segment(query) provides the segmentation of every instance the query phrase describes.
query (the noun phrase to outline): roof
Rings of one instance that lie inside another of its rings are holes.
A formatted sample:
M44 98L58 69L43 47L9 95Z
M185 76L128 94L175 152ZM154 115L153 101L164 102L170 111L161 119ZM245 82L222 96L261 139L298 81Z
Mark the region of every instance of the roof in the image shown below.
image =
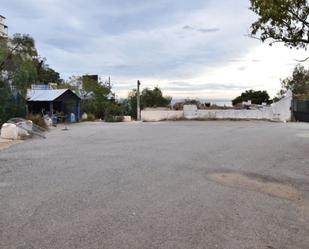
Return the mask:
M35 90L29 89L27 93L27 101L52 101L56 99L66 92L67 91L72 91L68 89L61 89L43 90Z
M4 17L4 16L0 14L0 17L4 19L6 19L6 17Z

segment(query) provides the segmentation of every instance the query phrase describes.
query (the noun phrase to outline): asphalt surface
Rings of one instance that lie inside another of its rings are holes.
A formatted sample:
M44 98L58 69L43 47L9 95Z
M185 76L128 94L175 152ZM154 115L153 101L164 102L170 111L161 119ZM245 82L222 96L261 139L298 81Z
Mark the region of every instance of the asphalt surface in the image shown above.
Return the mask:
M206 122L180 122L107 124L103 123L83 123L70 126L68 131L62 131L60 127L48 133L47 139L32 139L4 150L0 152L0 249L30 249L105 248L123 249L155 248L200 249L204 248L241 249L309 249L309 124L291 123L212 121ZM265 188L279 183L277 191L284 191L283 185L297 190L297 198L284 198L284 193L277 196ZM208 176L222 173L231 174L223 184ZM253 185L245 179L241 176L249 176L255 181ZM229 183L235 175L239 176L234 183Z

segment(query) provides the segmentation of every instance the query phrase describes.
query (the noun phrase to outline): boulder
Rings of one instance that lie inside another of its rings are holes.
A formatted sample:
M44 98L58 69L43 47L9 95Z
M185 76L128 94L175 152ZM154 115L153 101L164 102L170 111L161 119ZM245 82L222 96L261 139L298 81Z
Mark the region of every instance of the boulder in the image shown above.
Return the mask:
M131 122L132 121L131 116L124 116L123 118L123 122Z
M33 126L33 122L30 120L26 120L28 121L23 121L19 122L16 124L18 127L18 136L22 137L26 137L30 135L28 132L28 131L32 131Z
M1 138L6 139L17 140L18 138L18 134L19 128L14 124L8 123L4 123L1 128Z
M85 111L82 115L82 120L87 120L88 118L87 112L86 114Z

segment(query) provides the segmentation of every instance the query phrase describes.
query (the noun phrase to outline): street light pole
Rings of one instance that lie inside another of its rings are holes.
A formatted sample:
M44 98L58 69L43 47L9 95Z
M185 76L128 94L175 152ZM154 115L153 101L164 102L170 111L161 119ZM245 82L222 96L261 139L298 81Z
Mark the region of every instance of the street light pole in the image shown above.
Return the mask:
M140 86L141 84L139 80L137 82L137 120L139 121L141 120L141 116L140 103Z

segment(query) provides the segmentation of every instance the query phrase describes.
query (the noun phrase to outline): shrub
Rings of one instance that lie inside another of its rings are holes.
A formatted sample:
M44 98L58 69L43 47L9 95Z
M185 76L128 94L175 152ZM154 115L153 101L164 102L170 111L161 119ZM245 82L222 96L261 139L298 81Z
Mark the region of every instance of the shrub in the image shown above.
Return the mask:
M105 110L105 119L104 117L105 122L122 122L123 120L124 107L122 104L118 103L109 103Z
M90 113L88 115L87 113L87 117L86 121L95 121L96 119L94 114Z
M45 129L47 129L48 128L45 122L43 117L39 114L29 114L27 117L27 119L32 121L33 123L34 124L39 126Z
M233 106L234 106L245 101L251 100L252 102L252 104L262 104L263 102L268 103L269 103L269 98L270 98L267 92L265 91L258 91L250 90L244 92L239 96L232 100L232 102Z
M124 117L122 116L108 116L105 118L105 122L123 122Z

